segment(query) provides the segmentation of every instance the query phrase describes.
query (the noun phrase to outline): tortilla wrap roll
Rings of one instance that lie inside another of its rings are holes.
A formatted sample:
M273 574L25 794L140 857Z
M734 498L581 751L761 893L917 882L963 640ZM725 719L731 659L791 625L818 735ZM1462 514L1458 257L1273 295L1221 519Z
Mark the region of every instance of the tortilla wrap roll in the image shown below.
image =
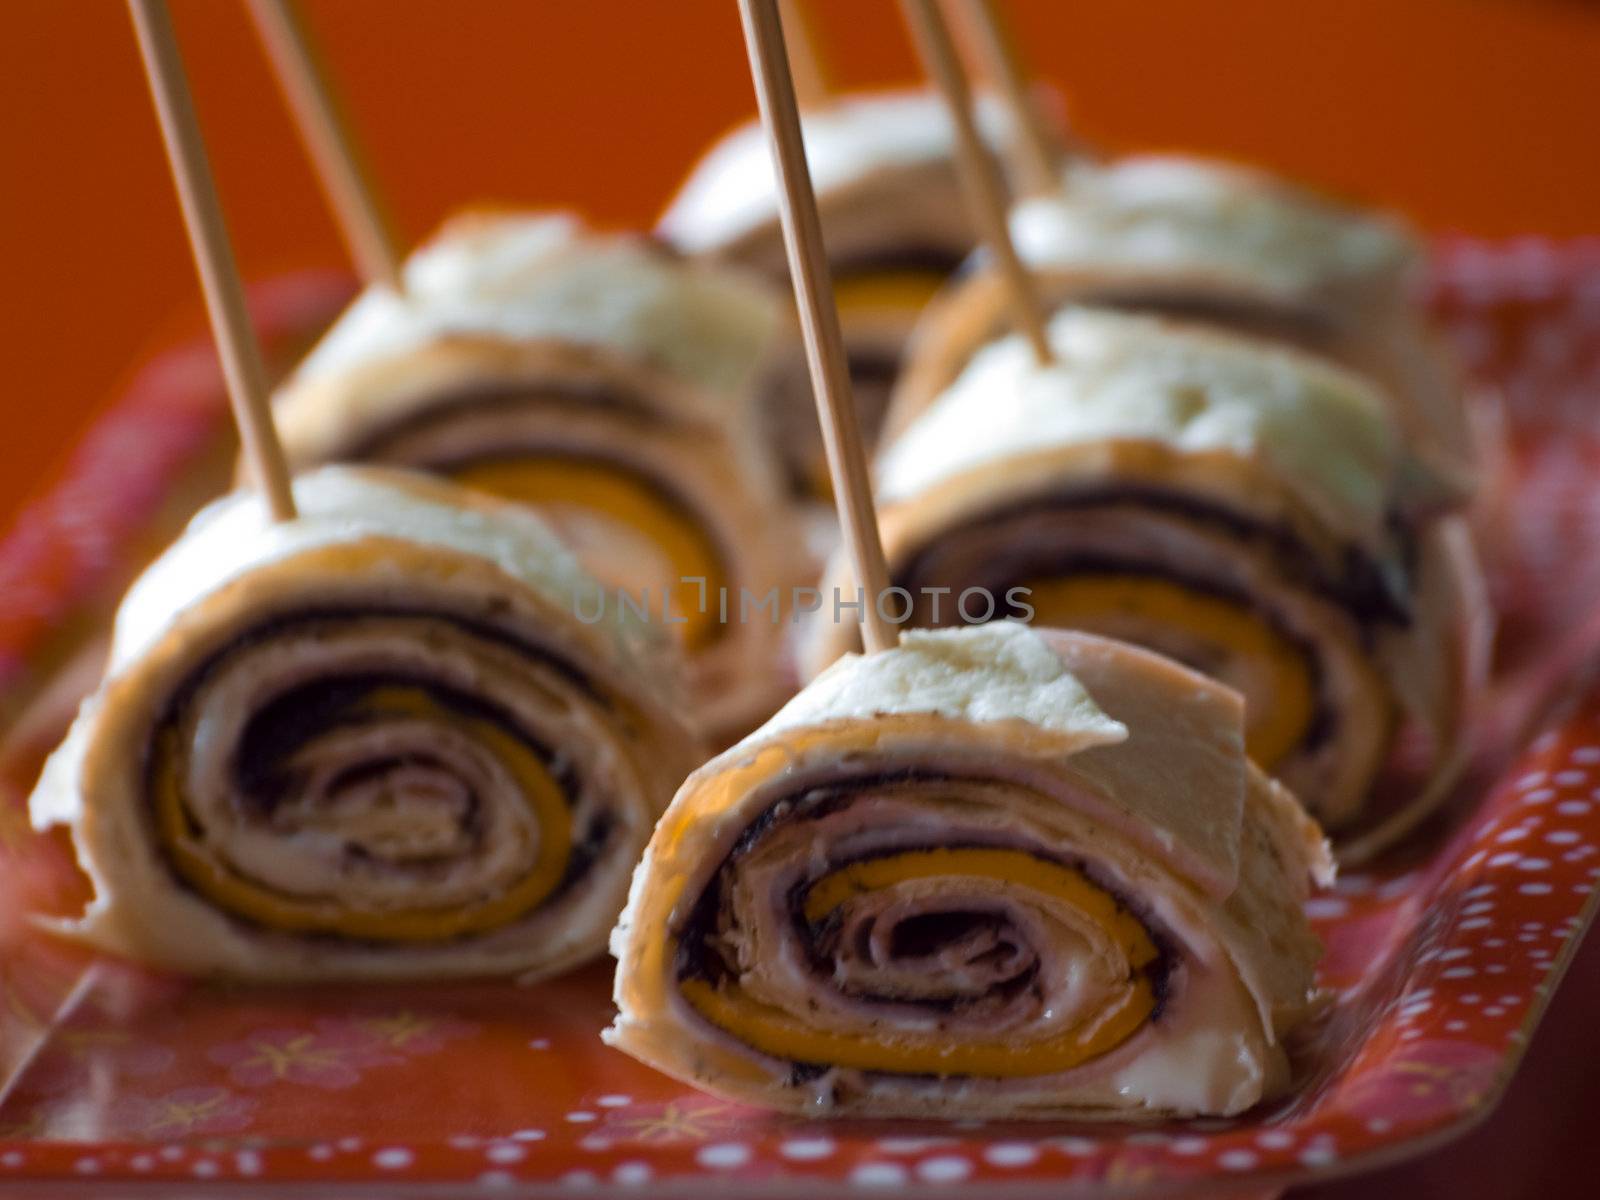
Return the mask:
M892 585L905 591L885 601L893 617L921 627L1012 617L1125 639L1169 655L1238 689L1246 697L1247 747L1257 763L1291 789L1330 831L1354 826L1402 728L1424 733L1434 770L1411 804L1436 804L1459 768L1467 700L1483 668L1486 621L1470 546L1427 507L1436 489L1406 448L1378 393L1360 377L1319 359L1267 343L1145 316L1066 308L1049 323L1058 362L1040 368L1021 338L1007 338L982 350L956 384L880 454L877 474L882 536ZM809 625L802 660L811 673L857 645L855 625L824 610ZM854 589L840 557L824 579L823 598Z
M699 726L710 734L741 733L770 713L793 689L781 655L781 622L721 620L722 596L783 594L814 571L804 554L794 554L799 520L783 489L753 392L790 319L769 286L738 271L691 263L641 238L588 234L570 218L508 214L459 217L405 264L406 296L372 287L347 311L275 398L275 416L291 466L351 460L423 470L539 510L569 541L588 570L606 584L609 604L631 603L681 638L691 661L690 689Z
M670 794L697 759L694 737L674 714L672 647L640 623L611 616L590 622L577 614L596 585L535 515L420 476L365 468L328 467L295 480L296 519L274 524L257 493L237 492L209 506L132 587L117 614L109 672L47 764L30 802L35 826L67 826L94 893L85 913L60 930L96 946L179 972L266 981L436 978L496 974L547 976L596 955L624 899L629 874Z
M955 133L942 99L927 91L852 94L803 115L803 129L858 413L869 447L875 438L900 367L904 344L923 308L966 259L977 242L954 166ZM715 144L695 167L657 224L660 235L683 252L748 267L782 283L788 278L770 156L758 124L742 125ZM803 359L796 343L785 369L773 374L764 388L769 419L779 431L789 477L801 495L827 496L826 466ZM978 112L990 144L1002 145L1010 136L1005 108L986 96Z
M1447 490L1441 499L1454 503L1470 492L1488 455L1470 393L1438 333L1429 326L1413 297L1423 258L1421 246L1405 226L1387 215L1359 212L1249 168L1200 160L1149 155L1068 166L1059 193L1025 198L1013 209L1011 224L1018 255L1036 272L1042 296L1051 309L1072 303L1150 312L1268 338L1326 356L1366 375L1381 389L1417 454L1429 460ZM1010 321L1003 281L990 269L970 270L928 306L924 321L913 334L886 426L886 437L896 436L956 378L978 348L1008 331Z
M1290 1079L1283 1038L1312 1011L1318 946L1302 912L1311 881L1331 872L1320 833L1289 796L1245 760L1238 696L1166 659L1101 638L1002 624L906 635L896 650L841 659L758 732L691 775L656 830L614 937L618 1016L605 1040L662 1071L727 1099L813 1116L1137 1119L1239 1112L1284 1090Z

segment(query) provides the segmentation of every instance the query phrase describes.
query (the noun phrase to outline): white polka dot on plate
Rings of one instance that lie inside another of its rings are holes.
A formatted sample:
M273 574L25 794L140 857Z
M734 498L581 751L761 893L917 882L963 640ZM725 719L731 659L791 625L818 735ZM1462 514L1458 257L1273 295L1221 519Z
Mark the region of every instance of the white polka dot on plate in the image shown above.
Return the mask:
M1191 1156L1203 1153L1207 1148L1208 1144L1205 1139L1191 1136L1185 1136L1174 1139L1170 1146L1171 1151L1180 1155Z
M828 1157L835 1152L835 1144L831 1139L824 1137L798 1138L788 1140L779 1145L780 1156L796 1161L813 1161Z
M522 1145L507 1143L497 1143L488 1147L485 1152L485 1156L490 1162L503 1164L521 1161L526 1157L527 1152Z
M1536 881L1522 884L1518 887L1519 892L1529 895L1540 895L1549 894L1553 889L1550 883Z
M402 1170L413 1164L414 1156L411 1150L401 1147L388 1147L376 1151L372 1157L373 1164L382 1170Z
M964 1179L971 1173L972 1165L966 1158L950 1155L943 1155L924 1160L916 1166L916 1172L919 1178L927 1182L936 1183L956 1182Z
M216 1176L219 1172L218 1166L215 1162L208 1160L195 1161L191 1169L193 1174L198 1177L207 1178Z
M623 1107L631 1103L631 1097L623 1094L608 1094L597 1098L596 1106L606 1108Z
M1256 1140L1259 1145L1268 1149L1284 1149L1294 1144L1294 1136L1286 1130L1269 1130L1260 1134Z
M1337 1154L1331 1147L1314 1145L1309 1147L1300 1154L1299 1161L1306 1166L1315 1168L1330 1165L1337 1161Z
M696 1161L703 1166L715 1169L729 1169L741 1166L750 1161L751 1153L750 1148L742 1143L715 1143L703 1147L696 1153Z
M898 1163L886 1162L868 1162L857 1166L850 1174L850 1182L859 1186L874 1187L892 1187L904 1185L908 1178L905 1168Z
M477 1181L481 1186L489 1188L507 1188L516 1184L515 1176L509 1172L501 1170L490 1170L477 1175Z
M1217 1156L1217 1164L1227 1170L1237 1171L1248 1170L1257 1165L1259 1159L1252 1151L1241 1149L1226 1150Z
M652 1176L651 1168L647 1164L640 1162L630 1162L619 1165L612 1173L612 1178L616 1183L628 1186L637 1186L649 1182Z
M1020 1167L1030 1165L1039 1159L1039 1150L1031 1144L1017 1142L1015 1143L999 1143L989 1146L984 1152L984 1159L992 1165L999 1167Z

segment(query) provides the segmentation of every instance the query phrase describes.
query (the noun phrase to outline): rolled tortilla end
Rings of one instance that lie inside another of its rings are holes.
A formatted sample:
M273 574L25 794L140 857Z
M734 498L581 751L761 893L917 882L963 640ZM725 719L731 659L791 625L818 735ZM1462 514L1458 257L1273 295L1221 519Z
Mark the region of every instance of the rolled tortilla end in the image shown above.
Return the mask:
M843 660L763 729L691 776L656 830L614 938L619 1016L605 1037L613 1045L675 1077L732 1100L809 1115L1121 1119L1238 1112L1281 1090L1290 1078L1282 1037L1309 1012L1318 946L1301 914L1312 876L1328 873L1322 836L1289 797L1245 761L1237 696L1166 660L1117 642L1006 625L907 635L897 650Z
M578 611L592 582L536 517L418 476L334 467L297 479L298 518L270 524L258 495L239 492L208 508L136 584L120 608L108 674L48 764L30 803L36 825L67 825L95 895L63 932L170 970L256 980L405 979L491 974L550 975L598 953L655 818L693 758L694 738L672 714L670 648L617 620L586 623Z

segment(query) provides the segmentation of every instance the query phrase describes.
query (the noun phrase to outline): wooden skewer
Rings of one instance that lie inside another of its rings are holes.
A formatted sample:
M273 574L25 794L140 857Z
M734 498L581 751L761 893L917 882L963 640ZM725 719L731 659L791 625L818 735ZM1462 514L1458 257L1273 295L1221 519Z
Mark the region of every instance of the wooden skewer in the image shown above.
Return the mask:
M1029 78L1014 40L994 0L949 0L946 12L954 12L967 35L964 40L972 47L990 83L998 87L1010 112L1015 130L1016 165L1024 195L1041 195L1055 192L1060 186L1061 150L1048 130L1032 93Z
M776 176L783 234L829 468L845 542L865 598L862 610L863 641L868 654L892 648L899 642L896 628L877 608L888 587L888 575L872 500L866 455L853 400L813 188L803 146L797 105L775 0L739 0L752 76Z
M342 123L305 31L286 0L247 0L247 5L283 95L293 113L300 137L316 168L317 177L334 214L347 247L364 282L401 290L400 257L348 132Z
M272 422L261 354L252 330L237 269L165 0L128 0L203 291L245 456L276 520L294 519L296 511L282 449Z
M800 110L815 110L824 107L830 102L832 90L824 57L821 52L814 22L800 0L779 0L781 19L788 47L788 61Z
M974 115L970 85L957 56L949 31L933 0L902 0L902 7L925 67L944 97L956 134L957 167L983 242L997 264L1008 293L1017 327L1027 339L1039 364L1046 365L1055 360L1048 339L1044 311L1031 275L1016 253L1008 225L1008 203L998 165L980 133Z

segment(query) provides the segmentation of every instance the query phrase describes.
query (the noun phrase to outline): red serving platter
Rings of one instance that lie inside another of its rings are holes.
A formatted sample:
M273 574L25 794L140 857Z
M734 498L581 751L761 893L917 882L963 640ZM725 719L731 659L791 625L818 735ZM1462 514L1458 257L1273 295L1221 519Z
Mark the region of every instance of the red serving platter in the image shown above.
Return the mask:
M703 1096L601 1046L597 1034L610 1018L608 963L529 989L506 984L249 989L175 979L63 945L31 926L28 911L69 910L83 895L65 843L28 830L23 804L49 731L35 722L10 739L0 790L0 1188L23 1178L45 1192L66 1185L145 1190L334 1187L385 1194L571 1190L811 1197L936 1186L943 1195L1126 1194L1212 1189L1251 1195L1416 1154L1465 1129L1494 1106L1594 912L1600 854L1600 620L1591 619L1600 576L1600 240L1558 244L1528 238L1496 245L1453 240L1439 244L1430 301L1478 385L1497 394L1507 451L1482 536L1502 625L1496 682L1483 707L1474 769L1452 809L1405 846L1312 900L1312 916L1329 949L1320 976L1331 997L1327 1015L1296 1053L1300 1083L1291 1098L1232 1120L1193 1121L1146 1128L987 1123L845 1123L779 1118ZM226 419L210 354L200 345L157 359L89 437L57 489L24 513L0 548L0 688L22 688L54 632L101 603L130 545L187 464L222 437ZM258 320L281 343L293 343L327 320L343 293L325 280L292 280L258 295Z

